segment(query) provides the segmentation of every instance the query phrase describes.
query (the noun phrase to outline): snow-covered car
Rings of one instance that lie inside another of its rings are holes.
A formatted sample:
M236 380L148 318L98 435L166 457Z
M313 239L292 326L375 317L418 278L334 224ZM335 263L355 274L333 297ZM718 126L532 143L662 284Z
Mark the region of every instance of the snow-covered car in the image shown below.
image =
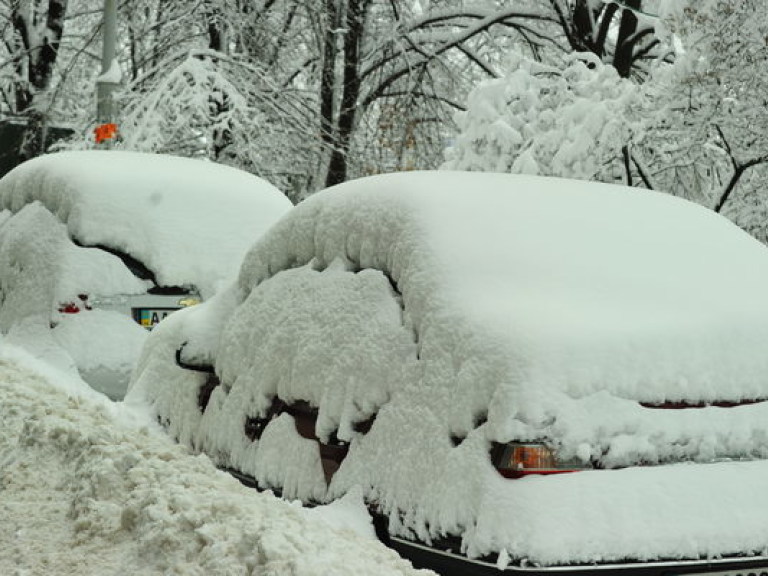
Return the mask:
M407 556L450 574L768 574L768 249L719 215L671 195L604 184L513 175L452 172L416 172L363 178L320 192L298 205L257 241L245 258L237 282L205 304L176 313L150 335L125 401L148 403L172 436L261 488L307 502L329 502L358 487L381 522L381 537Z
M90 384L114 399L122 398L147 331L173 311L211 296L234 277L249 246L292 205L278 189L260 178L233 168L193 159L118 151L82 151L47 155L22 164L0 179L0 332L38 342L42 338L40 330L30 337L30 326L53 327L48 349L58 346Z

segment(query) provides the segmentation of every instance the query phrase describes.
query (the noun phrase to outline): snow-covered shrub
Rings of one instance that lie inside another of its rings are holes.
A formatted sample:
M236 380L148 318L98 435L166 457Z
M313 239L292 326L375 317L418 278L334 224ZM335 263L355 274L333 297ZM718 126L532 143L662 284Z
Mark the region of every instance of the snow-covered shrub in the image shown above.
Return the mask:
M521 173L589 179L612 180L611 165L632 136L632 124L627 120L637 99L638 87L633 82L620 78L613 67L602 64L593 54L581 53L573 56L562 69L542 64L518 55L512 57L509 67L511 71L506 77L482 83L470 94L467 111L458 114L456 120L461 132L454 145L447 152L446 169Z

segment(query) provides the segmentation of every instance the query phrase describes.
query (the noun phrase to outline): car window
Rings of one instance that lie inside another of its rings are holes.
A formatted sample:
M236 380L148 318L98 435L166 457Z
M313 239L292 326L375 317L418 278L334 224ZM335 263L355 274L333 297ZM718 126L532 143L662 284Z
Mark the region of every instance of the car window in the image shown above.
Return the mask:
M238 426L238 446L253 444L249 451L263 466L241 468L241 472L255 471L255 478L262 487L283 487L291 497L322 498L337 470L342 466L349 447L371 429L375 418L397 387L414 380L411 371L417 370L417 342L404 314L402 300L394 282L380 271L372 269L352 270L338 264L321 269L308 265L279 272L256 287L225 324L219 344L215 367L221 384L201 380L198 401L205 430ZM200 369L182 349L177 364ZM200 449L218 441L212 437L201 439ZM280 453L281 459L269 456Z

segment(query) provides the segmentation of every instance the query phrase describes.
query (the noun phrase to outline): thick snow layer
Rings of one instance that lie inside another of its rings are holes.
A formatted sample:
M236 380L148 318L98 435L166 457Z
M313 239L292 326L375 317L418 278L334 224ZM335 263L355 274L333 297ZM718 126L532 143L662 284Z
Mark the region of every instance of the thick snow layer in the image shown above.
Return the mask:
M82 377L95 389L115 400L122 399L127 388L133 368L147 337L148 331L135 322L131 317L113 311L93 310L79 313L61 315L57 324L52 331L53 338L74 360Z
M664 194L569 180L449 172L388 175L338 186L304 203L252 249L241 270L240 283L246 292L280 270L318 259L321 267L339 257L351 261L354 266L388 271L403 294L404 306L423 347L451 333L461 331L495 343L512 367L526 374L517 378L526 390L551 389L579 398L607 389L621 397L646 401L742 399L765 396L768 359L762 352L768 335L768 255L764 246L713 212Z
M251 400L253 381L266 383L258 389L263 396L264 409L275 394L287 401L304 400L322 408L318 417L318 435L323 440L336 431L341 440L350 440L352 436L351 423L367 419L404 383L414 379L416 349L412 334L403 328L402 310L387 279L377 270L363 270L356 274L332 266L322 271L304 267L286 271L252 291L241 310L250 312L233 316L227 326L216 362L224 383L244 383L229 390L222 408L222 422L208 412L205 417L213 419L210 435L218 434L233 407L226 404ZM238 391L246 394L247 398L239 398Z
M172 575L234 574L355 575L425 575L371 538L370 519L360 503L360 492L326 510L308 510L244 487L229 476L216 470L205 456L193 456L158 433L147 414L107 402L80 382L67 378L5 342L0 342L0 507L0 574L45 574L81 576L112 574Z
M344 496L329 504L308 509L309 513L317 516L337 530L352 531L358 535L372 539L377 538L371 517L367 510L362 491L360 487L355 487Z
M391 532L427 541L449 533L461 536L463 550L473 557L498 552L502 558L546 564L711 557L736 553L764 553L768 546L765 485L768 462L737 460L768 457L768 404L668 411L643 407L640 402L706 402L768 399L768 253L764 247L723 218L703 208L664 194L586 182L496 174L442 172L394 174L350 182L310 197L279 222L246 255L238 283L209 302L169 319L150 336L129 395L131 401L148 401L176 438L226 465L234 466L292 497L330 500L357 486L388 515ZM489 463L490 441L551 439L562 455L611 468L651 463L657 466L504 480ZM349 453L326 490L317 444L299 436L287 413L270 422L257 442L243 434L248 417L263 416L274 394L285 400L306 400L318 408L316 435L350 440ZM221 382L201 415L197 397L206 375L177 368L172 356L184 341L191 358L214 363ZM355 432L354 425L373 414L377 416L368 434Z
M62 315L53 332L55 339L78 360L78 365L87 368L95 368L103 364L110 366L123 366L130 370L133 360L139 353L148 332L131 319L121 314L109 311L94 310L78 314ZM89 333L96 336L84 338ZM119 342L114 340L120 338Z
M155 273L161 285L195 285L206 297L212 294L221 282L235 273L245 251L268 227L292 206L286 197L271 184L248 173L214 163L169 156L118 151L78 151L47 155L22 164L0 180L0 207L16 211L35 200L39 201L64 222L72 236L84 245L105 245L136 257Z

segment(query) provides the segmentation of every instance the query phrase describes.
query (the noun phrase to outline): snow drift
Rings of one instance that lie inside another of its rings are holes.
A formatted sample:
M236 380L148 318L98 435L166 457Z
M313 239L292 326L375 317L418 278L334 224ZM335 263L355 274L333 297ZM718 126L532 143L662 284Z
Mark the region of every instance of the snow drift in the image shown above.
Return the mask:
M146 413L127 411L123 405L110 403L78 381L70 379L4 342L0 354L0 498L0 571L4 574L54 574L80 576L114 574L171 575L237 574L354 575L431 575L415 569L370 537L361 537L355 530L370 530L370 520L362 506L353 500L338 503L332 508L307 510L242 486L228 475L216 470L205 456L192 456L159 432Z

